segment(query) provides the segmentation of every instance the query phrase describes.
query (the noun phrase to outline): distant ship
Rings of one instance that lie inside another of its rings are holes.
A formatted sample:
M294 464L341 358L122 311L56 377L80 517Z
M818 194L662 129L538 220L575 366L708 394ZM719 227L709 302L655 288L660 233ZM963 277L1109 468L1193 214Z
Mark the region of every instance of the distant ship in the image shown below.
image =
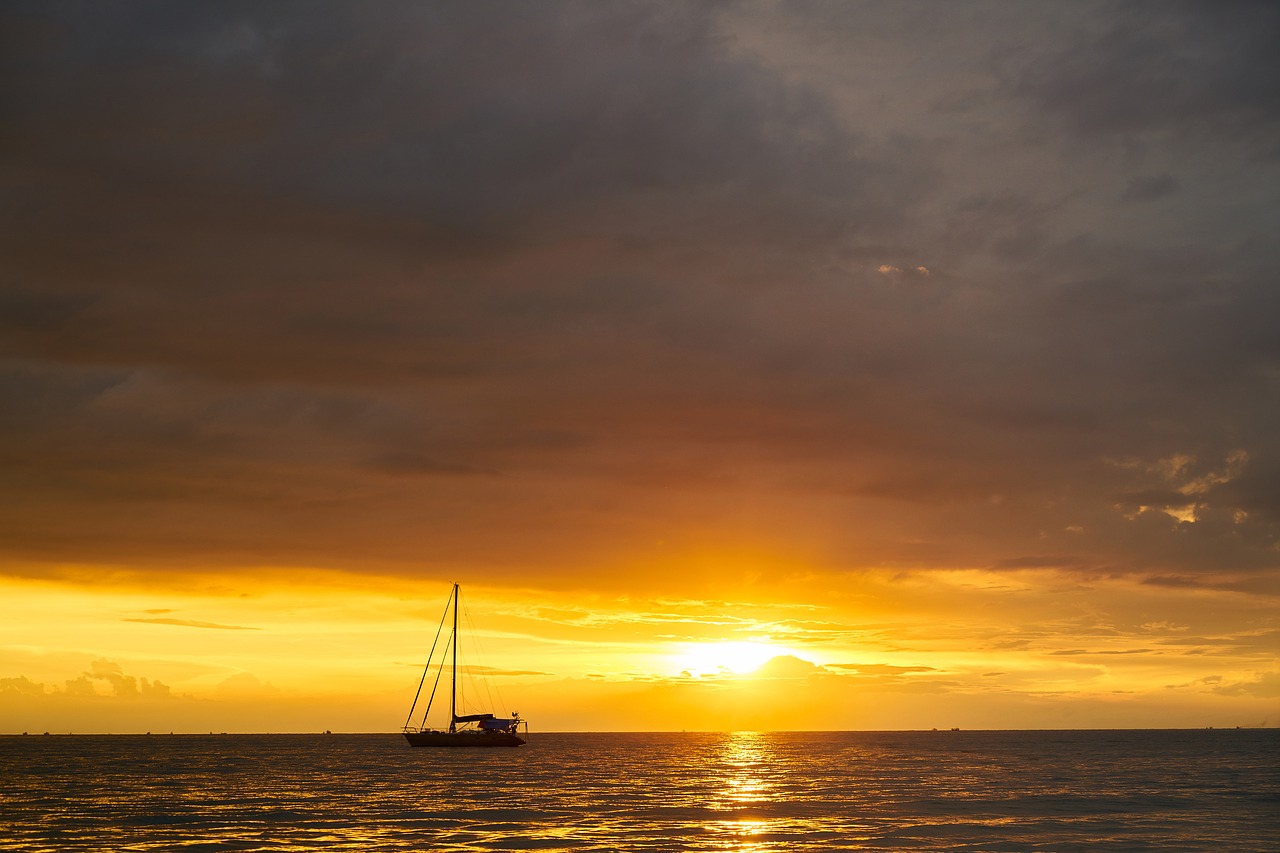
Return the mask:
M499 718L493 713L458 714L457 697L457 649L459 584L455 583L425 669L403 730L404 735L412 747L517 747L527 742L517 734L522 725L527 733L527 722L514 712L508 718ZM449 722L446 730L427 728L426 721L444 665L444 658L452 648ZM453 617L452 630L448 644L442 652L438 673L420 725L415 727L411 723L427 676L431 669L436 645L451 608Z

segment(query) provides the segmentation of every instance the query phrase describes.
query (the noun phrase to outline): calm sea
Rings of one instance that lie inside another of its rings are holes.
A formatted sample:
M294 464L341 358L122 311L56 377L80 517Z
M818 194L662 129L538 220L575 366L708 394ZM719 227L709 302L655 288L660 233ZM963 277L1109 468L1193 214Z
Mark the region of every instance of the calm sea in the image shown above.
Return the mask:
M537 734L518 750L438 750L409 748L399 735L46 736L0 737L0 850L225 851L308 850L393 851L586 850L710 851L949 850L982 851L1275 851L1280 848L1280 730L829 733Z

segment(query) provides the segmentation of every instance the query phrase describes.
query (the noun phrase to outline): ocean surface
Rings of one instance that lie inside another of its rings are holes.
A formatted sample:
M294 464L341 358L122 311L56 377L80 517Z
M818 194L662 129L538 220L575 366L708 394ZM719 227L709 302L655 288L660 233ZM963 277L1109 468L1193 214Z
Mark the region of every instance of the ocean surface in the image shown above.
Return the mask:
M0 736L0 851L225 851L491 851L495 850L714 851L946 850L951 851L1271 851L1280 850L1280 729L1153 731L532 734L524 748L485 750L413 749L397 734L337 735Z

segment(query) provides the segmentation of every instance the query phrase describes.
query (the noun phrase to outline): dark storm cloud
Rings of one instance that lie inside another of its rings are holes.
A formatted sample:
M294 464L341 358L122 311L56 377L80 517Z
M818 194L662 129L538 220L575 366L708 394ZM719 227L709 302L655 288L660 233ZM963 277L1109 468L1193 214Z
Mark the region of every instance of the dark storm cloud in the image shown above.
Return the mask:
M45 311L97 298L72 329L26 328L38 345L58 331L91 360L166 360L187 371L253 374L343 371L474 372L540 353L550 330L579 323L663 325L654 334L678 333L671 322L688 314L679 285L655 280L653 245L706 258L729 249L726 239L802 242L888 215L885 163L866 162L815 94L724 53L709 24L711 6L661 12L642 5L531 7L518 4L384 7L380 15L361 16L348 9L137 6L111 8L89 4L44 24L55 46L20 61L9 86L17 91L12 150L28 164L16 191L36 212L13 238L17 255L33 255ZM528 268L518 249L569 235L635 245L636 260L610 258L608 269ZM174 321L208 329L194 339L173 331ZM49 269L53 245L71 273ZM686 321L691 334L704 334L706 322ZM95 282L84 282L83 265L93 265ZM517 269L494 269L505 256Z
M1265 6L1097 5L1032 10L998 4L527 4L138 4L8 4L0 95L5 113L0 346L6 481L17 505L2 542L26 558L86 555L135 564L193 552L214 563L402 564L430 547L434 559L501 565L603 563L643 543L672 540L692 552L743 542L821 559L832 566L953 564L1182 574L1274 567L1277 399L1275 161L1265 159L1276 128L1272 10Z
M704 190L742 199L745 193L795 196L794 215L809 220L825 201L846 210L872 164L857 168L857 155L812 93L782 84L776 76L725 55L710 24L715 6L695 4L660 10L644 4L480 4L374 5L367 15L345 4L249 6L141 4L124 7L77 5L54 25L58 47L18 61L16 146L39 146L45 157L159 181L230 182L273 194L408 214L454 232L503 230L603 203L606 208L627 192ZM49 138L50 128L76 131Z
M1280 34L1280 10L1268 2L1186 3L1110 3L1107 14L1074 23L1058 43L1021 68L1016 77L1017 90L1047 110L1064 116L1076 130L1087 135L1165 132L1204 134L1215 141L1242 134L1262 136L1268 155L1275 156L1274 121L1280 106L1280 60L1273 47Z

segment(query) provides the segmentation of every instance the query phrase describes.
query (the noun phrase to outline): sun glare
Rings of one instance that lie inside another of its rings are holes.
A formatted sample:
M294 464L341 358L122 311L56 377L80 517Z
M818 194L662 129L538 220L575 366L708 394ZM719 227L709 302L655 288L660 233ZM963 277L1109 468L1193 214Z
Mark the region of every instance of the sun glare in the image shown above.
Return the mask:
M717 642L690 643L682 645L674 657L677 670L693 676L711 675L728 673L741 675L750 674L774 657L787 652L783 649L762 641L723 641Z

